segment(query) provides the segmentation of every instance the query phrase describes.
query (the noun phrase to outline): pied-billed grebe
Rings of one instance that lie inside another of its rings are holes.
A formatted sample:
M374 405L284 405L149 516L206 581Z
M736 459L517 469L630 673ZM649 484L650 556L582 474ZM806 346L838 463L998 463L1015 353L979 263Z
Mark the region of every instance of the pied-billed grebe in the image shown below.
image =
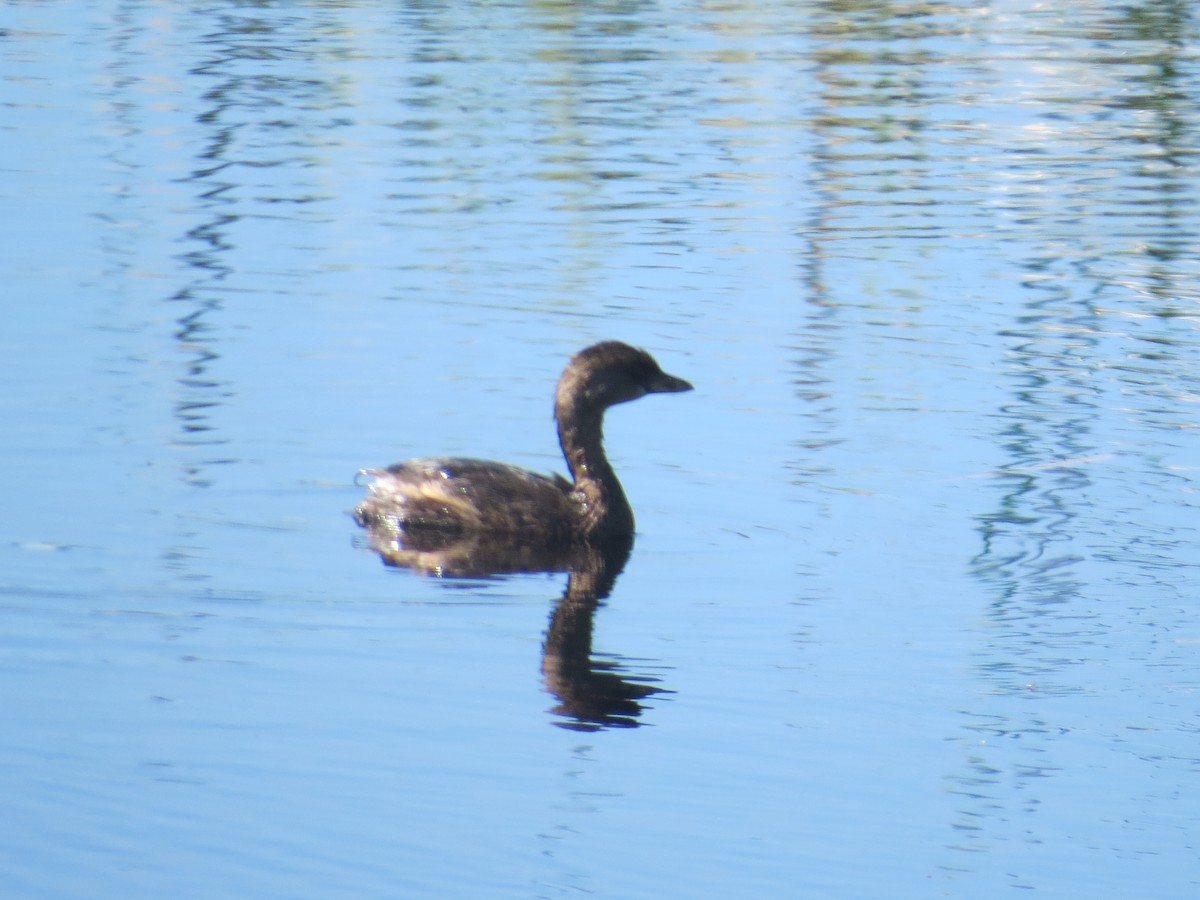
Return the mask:
M611 340L588 347L571 359L558 384L555 400L555 413L560 443L574 482L558 476L545 476L503 463L460 458L425 458L399 463L382 470L369 469L359 473L373 477L367 496L354 512L358 523L373 530L385 529L406 542L454 535L477 534L527 543L561 543L631 535L635 526L632 510L602 447L602 421L606 408L652 393L689 391L693 386L686 381L663 372L648 352Z

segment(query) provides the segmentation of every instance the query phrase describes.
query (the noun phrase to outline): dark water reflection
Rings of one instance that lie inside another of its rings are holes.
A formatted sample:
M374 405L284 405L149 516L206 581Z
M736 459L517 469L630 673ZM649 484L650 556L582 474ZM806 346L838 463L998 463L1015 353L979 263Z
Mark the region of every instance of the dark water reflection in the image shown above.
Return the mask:
M594 619L604 600L608 598L633 549L633 537L603 542L590 542L568 545L515 545L510 541L479 534L449 535L415 544L398 538L394 530L374 520L366 525L370 546L385 564L427 575L455 579L481 579L523 572L567 572L566 590L554 607L543 645L542 672L548 689L561 701L551 712L560 717L554 724L577 731L594 731L607 727L637 727L645 698L670 691L647 682L655 679L628 674L620 657L594 658L593 653Z
M594 731L604 727L633 727L638 725L647 698L670 691L625 673L626 666L619 658L595 659L592 650L594 618L602 600L608 597L632 550L632 540L582 548L584 558L571 567L566 592L553 609L543 648L543 672L548 688L562 701L552 712L566 718L555 724L575 731Z

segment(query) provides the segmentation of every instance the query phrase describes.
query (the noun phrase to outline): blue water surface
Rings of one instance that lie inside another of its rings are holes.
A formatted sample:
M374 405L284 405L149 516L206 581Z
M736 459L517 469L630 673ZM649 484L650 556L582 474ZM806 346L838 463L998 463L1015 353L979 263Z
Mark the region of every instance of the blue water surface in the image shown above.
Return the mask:
M1200 889L1200 534L1199 25L1186 3L1082 1L1066 12L1034 2L389 3L128 3L10 3L0 14L0 251L7 323L0 331L0 670L8 687L0 696L0 895L31 898L656 897L1194 897ZM590 613L590 676L639 698L610 717L569 704L548 672L565 574L441 580L383 566L353 521L356 470L422 454L473 455L562 472L551 416L552 386L572 353L603 338L639 344L697 389L617 407L605 422L608 447L639 518L636 546L607 599Z

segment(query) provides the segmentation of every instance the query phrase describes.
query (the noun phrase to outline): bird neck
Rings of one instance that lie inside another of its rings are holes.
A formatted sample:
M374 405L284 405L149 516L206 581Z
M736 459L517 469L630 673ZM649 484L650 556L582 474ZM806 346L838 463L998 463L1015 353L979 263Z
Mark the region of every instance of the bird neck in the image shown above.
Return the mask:
M575 490L584 508L584 531L589 537L603 534L632 533L634 525L632 510L603 448L603 410L583 408L578 404L568 401L556 405L559 441L573 480Z

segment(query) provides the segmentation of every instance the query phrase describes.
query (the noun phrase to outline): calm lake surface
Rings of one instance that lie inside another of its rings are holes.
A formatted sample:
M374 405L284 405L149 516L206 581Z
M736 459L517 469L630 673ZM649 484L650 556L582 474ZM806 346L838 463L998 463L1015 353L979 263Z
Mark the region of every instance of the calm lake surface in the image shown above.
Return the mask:
M0 219L5 325L0 330L0 667L0 895L13 898L774 897L820 898L1197 897L1200 879L1200 27L1187 2L476 2L102 3L10 2L0 12ZM356 470L422 454L472 455L562 472L549 406L555 379L578 348L611 337L644 347L697 390L618 407L607 418L608 447L638 515L638 540L607 601L571 624L584 662L572 695L550 677L566 575L441 580L382 565L352 520Z

